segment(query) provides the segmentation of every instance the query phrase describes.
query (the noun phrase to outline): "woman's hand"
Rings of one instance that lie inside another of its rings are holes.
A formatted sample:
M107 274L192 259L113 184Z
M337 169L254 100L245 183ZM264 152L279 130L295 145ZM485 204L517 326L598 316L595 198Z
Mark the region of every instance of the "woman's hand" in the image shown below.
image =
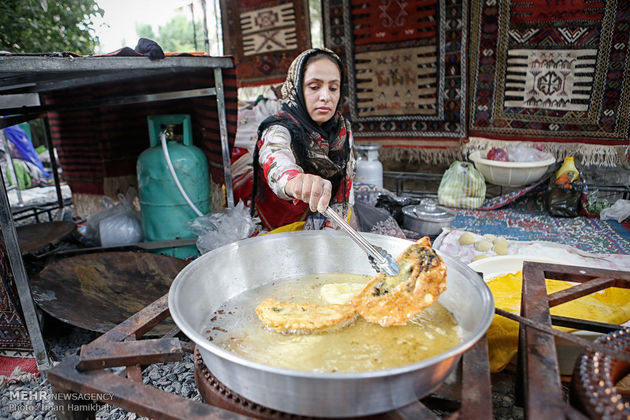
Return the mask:
M327 208L331 198L332 188L331 182L316 175L300 173L285 184L285 193L289 196L309 204L310 210L314 212L318 211L323 213Z

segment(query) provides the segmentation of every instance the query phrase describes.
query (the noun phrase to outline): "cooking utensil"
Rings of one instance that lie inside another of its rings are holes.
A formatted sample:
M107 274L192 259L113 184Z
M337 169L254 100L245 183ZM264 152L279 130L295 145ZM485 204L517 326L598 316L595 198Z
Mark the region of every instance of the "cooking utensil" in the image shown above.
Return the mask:
M136 252L105 252L81 255L65 258L47 266L36 276L31 279L33 298L41 309L53 317L75 326L89 330L103 333L108 331L167 292L174 278L187 263L187 261L165 255ZM162 323L151 330L151 335L161 335L170 331L174 326L170 320Z
M398 264L392 256L384 250L371 244L367 241L338 214L329 207L328 207L323 214L327 217L331 219L340 227L368 254L368 258L373 268L378 272L382 272L389 276L394 276L398 274L399 270Z
M403 217L403 224L405 228L419 233L425 236L434 236L439 235L444 227L449 227L456 216L455 212L437 205L435 201L430 199L424 199L417 205L410 205L402 207Z
M224 349L209 341L204 333L214 312L225 302L243 293L255 293L254 289L266 284L317 273L351 273L372 275L373 271L362 250L344 233L332 231L302 231L260 236L239 241L211 251L193 261L178 274L170 289L169 298L170 314L177 325L197 346L207 367L219 381L236 393L261 405L285 412L308 416L338 417L359 416L385 412L407 405L427 395L439 387L457 365L461 355L475 343L487 330L494 314L494 302L489 289L479 275L462 263L438 252L447 265L447 289L437 300L452 313L462 330L462 340L458 345L436 356L419 362L390 369L353 373L321 373L279 368L252 361ZM395 237L364 233L366 240L397 256L413 242ZM261 301L268 296L259 296Z

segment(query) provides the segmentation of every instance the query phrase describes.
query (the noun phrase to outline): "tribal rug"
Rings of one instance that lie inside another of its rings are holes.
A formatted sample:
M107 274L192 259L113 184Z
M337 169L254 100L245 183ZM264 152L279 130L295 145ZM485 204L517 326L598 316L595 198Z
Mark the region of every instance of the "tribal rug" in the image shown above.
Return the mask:
M224 54L235 56L237 68L237 78L239 87L254 86L284 82L290 64L299 53L311 47L310 26L308 0L262 0L221 0Z
M332 0L323 3L323 14L325 45L339 54L345 61L348 74L348 91L347 112L351 117L355 139L359 142L377 142L382 144L381 155L384 159L401 156L404 151L425 162L447 163L456 157L461 139L465 137L466 51L467 6L465 0Z
M600 164L613 165L619 162L628 143L630 115L630 74L627 70L630 29L630 3L626 0L495 0L471 2L470 73L471 84L469 134L471 138L468 148L504 147L511 141L538 141L549 151L561 158L569 154L580 155L583 164Z
M8 255L0 233L0 381L11 382L39 375L31 343L23 316L16 287L8 259Z
M480 234L492 234L516 241L547 241L575 247L584 251L595 253L630 254L630 231L620 228L620 224L615 221L584 217L568 218L557 218L541 212L528 213L512 209L504 209L491 211L458 209L456 218L452 222L452 228L461 229Z

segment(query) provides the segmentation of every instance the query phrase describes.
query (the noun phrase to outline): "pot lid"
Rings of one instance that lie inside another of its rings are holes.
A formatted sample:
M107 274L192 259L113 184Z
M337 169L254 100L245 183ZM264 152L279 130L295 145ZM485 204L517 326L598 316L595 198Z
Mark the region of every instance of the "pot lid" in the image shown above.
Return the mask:
M404 214L422 220L434 222L444 222L451 221L455 218L456 214L452 211L437 205L435 201L430 199L424 199L417 205L404 206L402 210Z
M358 150L361 151L367 151L378 150L382 147L380 143L355 143L354 147Z

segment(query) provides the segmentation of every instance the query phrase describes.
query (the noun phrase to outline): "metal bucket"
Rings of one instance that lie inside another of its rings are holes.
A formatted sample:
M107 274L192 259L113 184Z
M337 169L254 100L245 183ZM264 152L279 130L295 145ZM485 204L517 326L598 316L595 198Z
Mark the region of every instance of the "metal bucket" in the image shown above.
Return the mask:
M261 405L281 411L305 416L336 417L362 416L389 411L410 404L437 389L457 364L462 354L476 342L488 329L494 313L494 302L490 291L481 277L471 269L447 256L440 254L447 265L447 290L439 297L439 302L452 313L463 330L461 343L437 356L412 364L391 369L354 373L316 373L274 367L249 360L216 346L202 334L212 313L223 303L245 291L281 279L316 273L340 273L375 274L365 254L346 234L333 231L304 231L269 235L240 241L211 251L191 263L180 272L172 284L169 295L169 308L176 325L197 345L207 367L218 380L238 394ZM399 255L411 242L403 239L373 234L363 234L370 242L385 249L393 255Z

